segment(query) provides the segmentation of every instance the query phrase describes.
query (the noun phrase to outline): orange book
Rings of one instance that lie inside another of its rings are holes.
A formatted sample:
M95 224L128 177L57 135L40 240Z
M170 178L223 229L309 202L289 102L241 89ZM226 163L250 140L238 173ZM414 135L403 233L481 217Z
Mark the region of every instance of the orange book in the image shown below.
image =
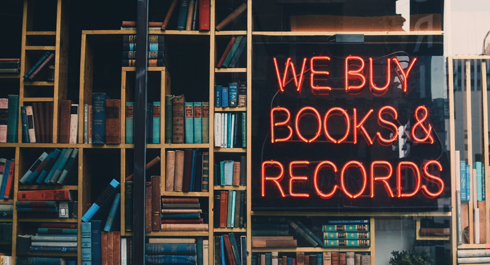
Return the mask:
M4 199L8 199L7 200L12 197L13 198L12 194L13 192L13 184L12 186L14 176L15 166L15 160L12 159L11 162L8 174L8 178L7 181L4 195Z
M108 263L108 233L106 232L101 232L101 264L107 265Z
M226 228L227 226L227 214L228 196L228 191L221 191L220 211L220 228Z
M235 37L232 37L225 50L217 65L217 68L221 68L221 67L225 60L233 45L236 39Z
M107 264L110 265L114 265L114 232L108 232L107 235Z
M121 263L121 251L120 236L120 232L118 231L114 231L113 234L113 250L114 248L113 255L113 264L116 265L120 265Z
M18 191L18 201L55 201L72 200L70 193L68 189L59 189L57 190L34 190L22 191Z
M223 237L224 242L225 246L225 247L227 254L226 256L228 257L229 265L236 265L235 259L234 257L232 248L230 240L228 234L223 235Z

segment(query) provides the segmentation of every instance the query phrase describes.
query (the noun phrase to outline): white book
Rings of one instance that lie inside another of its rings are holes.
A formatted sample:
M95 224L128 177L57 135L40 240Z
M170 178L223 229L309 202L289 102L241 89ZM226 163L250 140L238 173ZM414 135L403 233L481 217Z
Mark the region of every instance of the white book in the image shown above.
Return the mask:
M272 259L272 265L278 265L278 252L273 252L271 253Z
M196 242L195 238L149 238L149 243L154 244L160 244L164 243L177 244L181 243L186 244L195 244Z
M458 264L470 264L485 263L489 263L490 261L490 257L473 257L471 258L458 258L457 260Z
M31 246L43 246L60 247L77 247L77 242L54 242L36 241L32 241L31 244Z
M331 265L331 252L323 252L323 265Z
M174 191L174 187L175 169L175 151L167 151L166 166L165 185L165 191L170 191L170 192Z
M215 147L221 147L221 113L215 113Z
M463 235L461 211L461 170L459 169L460 161L460 151L458 150L459 151L455 151L455 158L454 166L455 164L456 182L456 187L457 215L457 244L459 245L463 244Z
M209 240L203 240L203 265L208 265L209 263Z
M234 143L235 127L235 121L236 123L235 116L237 115L233 114L229 114L231 115L231 125L230 123L231 129L231 133L229 139L230 137L230 146L231 148L235 148Z
M223 148L227 148L228 124L228 117L229 113L223 113L222 116L223 116L222 119L223 128L222 133L222 146Z
M486 249L459 249L458 251L457 249L457 254L458 258L460 258L467 257L465 258L474 257L490 257L490 250Z
M8 99L6 98L0 98L0 143L6 143L7 141L7 133L8 115Z
M29 137L29 142L32 143L36 143L36 139L34 123L34 119L32 106L26 106L26 115L27 121L26 119L28 131Z
M84 120L83 137L83 142L84 144L88 144L88 120L89 110L89 106L90 105L86 104L84 106Z
M121 265L127 265L127 238L121 238L120 241L121 248L120 252L121 256L120 261L121 261Z
M78 104L71 104L71 111L70 130L69 143L77 144L77 139L78 133L77 135L78 129Z

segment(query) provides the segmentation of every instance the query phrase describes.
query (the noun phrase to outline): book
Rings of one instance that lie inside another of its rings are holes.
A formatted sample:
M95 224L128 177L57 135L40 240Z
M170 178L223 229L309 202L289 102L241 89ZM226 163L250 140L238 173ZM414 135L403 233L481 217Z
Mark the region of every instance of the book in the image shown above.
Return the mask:
M193 143L203 143L202 138L202 103L200 102L193 102L194 109L193 112L193 139Z
M89 222L91 219L103 205L107 203L108 199L112 197L111 195L115 194L119 186L119 182L117 180L113 179L110 183L99 196L83 216L82 219L83 222Z
M357 219L355 220L328 220L327 223L330 224L336 225L351 224L369 224L369 220L367 219Z
M55 55L54 53L50 53L50 55L38 65L34 71L28 76L28 80L31 81L35 80L37 76L38 76L40 72L48 68L48 66L50 63L50 62L54 60Z
M40 235L32 236L31 235L31 240L34 241L52 241L71 242L76 242L77 240L77 236L75 235L69 235L68 233L68 236L50 235L46 235L38 236ZM82 234L84 230L83 226L82 225ZM83 247L83 241L82 243L82 249ZM83 223L86 224L91 224L89 223ZM81 236L84 237L86 236Z
M209 227L209 225L207 224L161 224L161 231L208 231Z
M246 186L246 178L247 180L246 171L247 166L246 161L246 156L241 156L240 159L240 164L239 181L239 186Z
M27 123L27 118L25 106L21 106L21 112L22 130L23 142L25 143L29 143L29 137Z
M236 66L241 55L245 46L246 42L246 36L244 36L242 40L237 48L237 49L233 55L233 56L228 66L230 68L232 68Z
M195 265L197 261L197 257L195 256L172 255L145 255L145 264L147 265L168 264L191 265Z
M224 234L223 237L224 246L226 250L227 255L225 256L228 258L228 262L223 264L227 264L236 265L235 261L234 252L233 252L229 236L228 234Z
M219 61L218 60L217 68L221 68L231 49L236 39L235 37L232 37L229 42ZM215 84L215 88L217 86L221 87L222 86L216 85ZM218 100L214 101L217 103L218 103ZM217 107L219 107L218 105Z
M148 255L193 255L197 254L198 249L195 243L145 243L145 254Z
M81 255L82 263L87 261L90 262L92 261L92 246L91 237L92 233L91 222L87 222L89 223L81 223ZM76 241L76 236L75 239Z
M457 259L457 263L460 264L470 264L485 263L489 263L490 261L490 257L474 257L462 258L458 257Z
M312 238L310 234L297 224L297 220L295 221L288 219L288 222L293 229L308 242L311 246L315 247L319 245L322 246L322 245L317 242ZM310 232L311 234L311 231Z
M45 61L52 53L48 51L43 54L43 55L29 70L23 77L24 79L28 79L29 76Z
M176 152L174 151L167 151L166 162L165 187L165 191L174 191L174 187L175 169L175 162L176 156L175 158Z
M93 103L92 101L93 111L93 117L92 124L93 122L92 131L93 137L92 144L105 144L106 128L106 111L105 113L106 105L106 94L101 92L97 92L92 94Z
M31 190L23 191L18 191L18 201L38 201L36 200L45 201L57 201L70 200L72 199L69 190L65 189L58 189L56 190L35 190L29 191Z
M490 257L490 250L486 249L458 249L457 252L457 257L460 258L483 257Z
M204 223L204 219L202 218L198 218L200 219L163 219L161 222L161 224L202 224Z
M223 29L224 28L235 19L242 13L246 10L247 6L246 3L242 3L240 6L231 13L222 21L216 26L216 30L219 31Z
M178 20L177 25L177 30L185 30L187 17L189 0L180 0L180 4Z
M191 30L198 30L197 17L198 12L199 8L199 1L197 0L195 0L194 8L193 10L192 17L192 21Z
M26 264L33 265L41 265L45 264L54 265L67 265L67 263L65 259L61 258L57 258L39 257L16 257L16 259L15 264L22 265Z
M114 249L115 251L114 242L114 232L107 232L107 255L107 264L114 264Z
M183 191L184 168L185 154L183 150L176 150L175 153L175 171L174 186L173 191Z
M39 175L39 176L36 181L38 184L42 184L48 176L48 175L51 171L51 170L54 166L58 160L58 158L61 152L59 149L55 149L54 151L49 154L47 160L48 160L47 163L42 170ZM63 150L66 154L66 149L64 149Z
M184 95L180 95L182 96L175 96L172 101L172 115L173 113L172 120L172 143L184 143L184 108L185 99Z
M342 239L338 240L324 240L324 243L325 247L369 247L370 245L370 240L366 239L367 240L353 240Z
M65 228L38 228L37 231L37 233L42 234L57 234L55 235L62 234L77 234L77 229Z
M222 99L221 100L222 94L222 86L220 85L215 85L215 107L221 107Z
M74 144L78 143L77 142L78 130L78 104L71 104L70 113L71 114L69 135L69 143Z
M106 222L105 224L104 231L107 232L111 231L112 225L114 221L114 218L117 218L116 213L119 207L120 197L121 199L120 193L116 193L115 197Z
M63 168L63 169L59 178L57 181L57 183L62 185L65 183L66 179L66 178L72 167L74 162L77 157L79 150L80 149L76 148L72 151L71 155Z
M450 228L422 228L424 227L420 228L419 233L422 236L449 236L450 234ZM361 234L363 233L358 233ZM351 234L350 232L349 234Z
M37 140L36 135L34 123L33 109L32 106L26 106L26 112L27 126L29 137L29 142L32 143L36 143ZM0 100L1 102L1 98Z
M101 264L101 221L99 220L92 220L91 223L91 246L92 264Z
M153 107L152 103L148 103L147 105L146 124L146 142L147 144L151 144L153 140L152 141L153 131Z
M25 184L31 175L42 162L43 161L45 160L48 155L46 152L43 152L38 158L31 166L28 170L23 176L20 180L21 185L22 184ZM0 184L3 177L0 176ZM0 162L0 167L1 165L1 160ZM1 176L2 172L0 172L0 174Z
M221 191L221 195L220 200L221 198L220 205L220 215L219 217L220 223L219 227L221 228L225 228L227 227L228 213L228 191Z
M152 139L152 143L155 144L159 144L160 142L160 125L161 109L160 102L153 102L153 124Z
M229 99L228 91L228 87L222 87L221 98L221 107L228 107L229 105L228 101ZM225 114L227 113L222 113Z
M231 49L227 56L222 65L222 67L227 68L228 68L229 65L232 59L240 44L243 41L244 37L242 36L238 36L233 44Z
M240 107L244 107L248 104L246 104L247 99L246 82L239 82L238 91L238 102L237 106Z
M241 167L240 162L233 162L233 170L232 185L235 186L240 186L240 177Z
M152 182L146 182L145 191L145 232L149 234L152 230Z
M154 238L152 237L148 239L148 240L150 244L194 244L196 243L196 239L194 238Z
M227 226L228 228L232 228L234 227L234 223L236 202L236 191L229 191L228 194L227 216Z
M183 180L182 191L187 192L192 191L190 190L191 184L192 175L193 161L193 153L194 153L192 149L185 149L184 151L183 176Z
M173 96L171 95L166 95L165 98L165 143L172 143L172 118L173 116L172 111L173 107L172 104L172 100ZM173 0L172 5L177 1L178 0Z
M209 102L202 102L202 143L209 143Z
M83 123L84 121L83 130L83 142L84 144L88 144L88 131L89 125L88 127L89 117L89 106L88 104L84 104L83 117Z
M202 169L201 174L202 178L201 185L201 191L203 192L207 192L209 188L209 152L203 152L202 155Z
M8 99L6 98L0 98L0 143L6 143L7 141L8 115Z
M310 229L297 219L295 219L295 223L312 239L321 247L323 247L323 243ZM297 231L299 232L298 229Z
M193 102L185 102L185 143L194 143L194 120L193 122L194 116L194 107Z
M160 201L161 195L161 177L159 176L151 176L152 188L152 210L151 208L152 213L151 217L152 227L152 231L160 231L161 219L161 214L160 216L161 209L161 205Z
M133 113L134 103L132 102L126 102L125 115L125 128L126 144L132 144L134 143L133 139L134 131L134 123L133 119L134 111Z
M5 166L3 179L2 180L2 185L0 193L0 198L2 198L7 200L11 197L13 185L12 187L12 184L14 176L15 168L15 160L13 159L11 160L6 163L10 162L10 164L7 168L7 165Z
M120 109L121 103L120 99L106 99L105 120L106 129L105 130L105 134L106 144L121 144L121 128Z
M240 264L241 259L240 256L240 249L239 249L236 241L235 234L233 233L228 233L229 241L230 239L230 244L232 252L232 254L235 260L235 264Z
M113 264L121 264L121 242L120 231L115 231L110 233L113 233Z
M214 137L215 147L221 147L222 137L222 125L221 127L222 122L221 121L222 116L221 114L223 113L215 113L215 119L214 130L215 132Z
M235 82L231 83L230 82L228 87L229 96L229 107L236 107L238 102L237 101L237 96L238 90L237 83Z
M17 141L17 130L18 114L19 106L18 108L19 100L18 95L8 95L8 111L7 132L7 143L16 143Z
M239 204L240 204L239 223L239 227L242 228L246 227L246 221L245 217L246 213L246 207L247 195L246 191L243 190L238 192L242 195L240 195L240 200Z
M192 191L197 192L201 192L202 184L202 160L203 162L202 156L202 152L196 152L196 154L194 162L194 168L195 168L193 176L192 174L193 181L194 179Z
M171 17L179 0L173 0L166 15L161 27L162 30L166 30L166 28Z
M233 184L233 180L234 164L235 162L231 160L227 160L225 161L224 162L224 167L223 165L224 170L223 179L222 177L221 183L224 185L232 186Z
M210 0L200 0L199 3L199 30L202 31L209 31L210 29Z
M192 22L194 10L194 6L195 2L194 0L189 0L188 7L187 17L186 21L186 25L185 29L187 30L191 30L192 28Z
M327 232L323 233L323 238L326 239L370 239L370 233L368 232L348 232L350 233L342 232Z
M349 232L357 232L355 231L364 232L368 232L369 230L369 224L354 224L352 225L323 225L322 228L322 232L344 232L342 231Z
M71 156L71 155L74 150L75 149L68 148L70 149L66 149L66 151L60 155L57 162L53 167L52 171L54 171L52 175L52 176L47 175L49 176L45 179L47 180L48 178L49 177L49 183L53 184L57 183L57 182L60 177L66 163Z
M93 109L92 105L89 105L88 110L88 144L92 144L93 142Z

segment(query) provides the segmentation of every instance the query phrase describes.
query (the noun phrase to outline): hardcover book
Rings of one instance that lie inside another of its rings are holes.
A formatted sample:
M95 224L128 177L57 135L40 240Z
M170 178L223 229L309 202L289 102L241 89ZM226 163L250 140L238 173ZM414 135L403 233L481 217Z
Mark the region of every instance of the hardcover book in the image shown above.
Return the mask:
M121 144L121 128L120 109L121 103L120 99L106 99L105 121L106 127L106 144Z
M185 112L184 107L185 99L184 95L180 95L182 96L175 96L172 101L172 115L173 113L172 122L172 143L184 143L184 118Z
M202 102L202 143L209 143L209 102Z
M97 92L92 95L93 101L92 103L93 107L93 124L92 128L93 134L93 144L105 144L106 128L106 115L105 111L106 107L106 94L101 92Z
M194 121L193 125L194 131L194 136L193 143L203 143L202 138L202 106L201 102L193 102L194 106Z
M16 143L17 141L17 132L18 114L19 108L18 106L19 102L18 95L8 95L8 112L7 133L7 142L10 143Z
M174 187L175 169L175 158L176 152L174 151L168 150L170 151L167 151L166 163L165 186L165 191L174 191Z
M70 111L70 122L69 139L69 143L74 144L78 143L77 142L78 134L78 104L71 104ZM52 127L51 125L50 128Z
M194 116L194 107L193 102L185 102L185 143L194 143Z
M160 120L161 114L160 107L161 109L160 102L154 102L153 105L153 122L152 139L152 143L155 144L159 144L160 142Z
M34 119L33 110L32 106L26 106L26 117L27 127L29 135L29 142L32 143L36 143L37 140L35 131L36 129L34 125L35 124ZM1 98L0 100L1 102ZM1 112L1 108L0 111ZM1 121L1 117L0 118Z
M172 112L173 108L172 101L173 96L171 95L166 95L165 98L165 143L172 143L172 131L173 133L172 124L172 119L173 115ZM173 2L178 1L176 0Z
M133 120L133 111L134 103L132 102L126 102L125 115L125 126L126 126L125 130L126 140L126 144L133 144L133 133L134 129Z

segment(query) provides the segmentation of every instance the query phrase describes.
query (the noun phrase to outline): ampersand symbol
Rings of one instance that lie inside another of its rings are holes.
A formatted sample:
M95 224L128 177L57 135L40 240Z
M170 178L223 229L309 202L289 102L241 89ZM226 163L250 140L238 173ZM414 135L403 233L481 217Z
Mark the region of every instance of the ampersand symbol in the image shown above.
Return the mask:
M412 128L411 134L414 141L420 143L428 143L426 142L429 138L430 140L430 144L434 144L434 140L431 134L432 130L432 127L429 123L426 127L424 123L427 120L428 116L428 109L424 106L419 106L415 111L415 112L414 116L417 121ZM424 138L419 138L417 137L415 132L418 126L419 127L426 133L424 134L426 134ZM422 115L421 119L420 115Z

